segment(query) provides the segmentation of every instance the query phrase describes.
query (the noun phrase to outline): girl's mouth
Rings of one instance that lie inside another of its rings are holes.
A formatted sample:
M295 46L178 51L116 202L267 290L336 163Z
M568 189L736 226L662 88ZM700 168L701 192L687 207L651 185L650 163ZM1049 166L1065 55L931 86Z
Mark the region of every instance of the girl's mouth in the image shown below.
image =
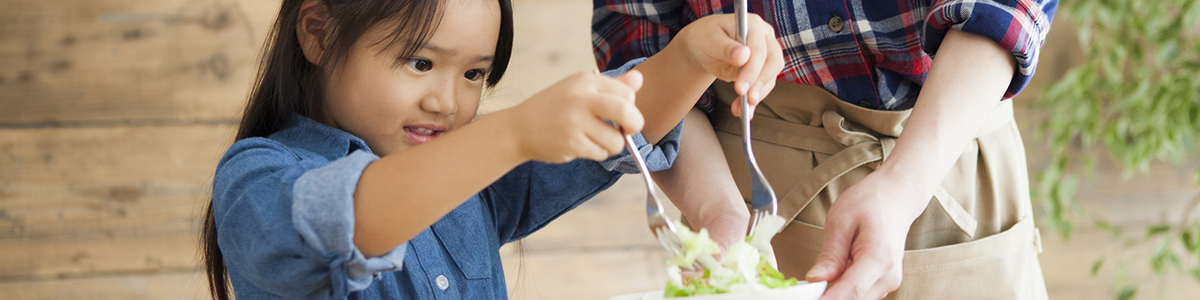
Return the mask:
M445 131L444 127L431 125L418 125L414 126L404 126L404 132L407 138L415 144L421 144L430 141L444 133Z

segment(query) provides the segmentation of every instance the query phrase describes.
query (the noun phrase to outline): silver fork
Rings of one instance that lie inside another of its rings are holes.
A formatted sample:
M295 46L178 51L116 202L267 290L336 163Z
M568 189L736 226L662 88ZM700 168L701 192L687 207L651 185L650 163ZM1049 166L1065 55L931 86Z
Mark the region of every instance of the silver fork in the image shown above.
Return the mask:
M777 216L778 201L776 195L758 166L751 147L751 135L749 106L747 94L749 90L738 98L741 106L741 118L743 125L743 144L746 160L751 172L752 185L751 206L752 219L749 226L748 233L752 233L762 218L768 214ZM746 44L746 37L748 33L747 0L737 0L735 4L735 12L738 24L738 37L741 44Z
M655 194L656 189L647 166L631 136L632 135L624 135L626 147L637 163L644 182L647 188L647 193L646 210L649 228L660 243L673 255L677 255L681 253L683 249L682 243L676 234L675 228L673 223L668 216L664 214L661 202ZM618 130L623 130L618 127Z
M676 229L674 224L664 212L661 202L656 195L656 188L650 176L648 168L630 135L624 135L626 148L635 159L637 163L647 189L647 194L646 209L649 228L659 242L671 254L677 256L686 250L686 248L676 233ZM691 265L690 269L695 270L704 270L703 266L698 259Z

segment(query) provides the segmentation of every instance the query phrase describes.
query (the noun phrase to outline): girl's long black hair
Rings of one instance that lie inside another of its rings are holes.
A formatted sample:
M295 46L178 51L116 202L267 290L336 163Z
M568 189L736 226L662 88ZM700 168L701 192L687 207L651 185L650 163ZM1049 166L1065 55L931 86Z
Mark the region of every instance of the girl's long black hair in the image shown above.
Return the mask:
M384 48L401 47L396 64L407 63L406 58L415 53L435 30L445 7L441 0L284 0L277 19L265 41L257 78L246 107L236 135L236 140L254 137L265 137L283 128L293 113L317 120L324 120L323 101L323 78L329 72L337 68L345 58L353 44L359 40L370 27L378 25L395 26L390 35L377 43L387 43ZM219 247L211 197L206 209L200 238L203 260L212 299L229 300L231 287L226 267ZM320 61L324 62L322 67L309 62L303 54L296 32L300 9L306 1L319 1L328 7L330 20L325 39L325 51ZM487 88L494 87L504 74L511 57L513 38L513 20L510 0L499 0L501 17L500 30L492 65L486 79Z

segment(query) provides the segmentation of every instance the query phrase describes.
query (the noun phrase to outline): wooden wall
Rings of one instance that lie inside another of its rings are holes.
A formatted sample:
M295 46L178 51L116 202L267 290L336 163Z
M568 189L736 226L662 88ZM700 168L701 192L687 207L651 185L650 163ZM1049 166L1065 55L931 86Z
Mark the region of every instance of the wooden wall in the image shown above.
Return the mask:
M201 278L196 276L196 216L208 192L216 159L230 142L232 126L253 76L256 53L277 3L273 1L117 1L6 0L0 8L0 100L0 278L0 299L56 299L79 298L130 299L192 299L201 296Z
M232 139L233 129L253 75L258 50L277 10L278 1L252 0L6 0L0 3L0 299L202 299L208 296L197 265L196 246L200 212L207 200L215 163ZM614 188L521 243L503 249L511 294L517 299L602 299L613 295L662 288L664 255L646 231L642 213L643 189L635 178L625 178ZM517 0L515 5L517 37L513 66L502 85L484 101L484 112L510 106L568 74L591 70L589 1ZM1164 199L1124 218L1135 226L1163 218L1161 213L1195 195L1196 188L1183 178L1189 170L1156 165L1151 174L1133 178L1142 185L1123 185L1110 165L1084 193L1115 212L1149 195ZM1109 297L1114 291L1094 288L1084 275L1096 252L1091 245L1108 241L1098 237L1088 245L1049 242L1043 264L1062 271L1046 271L1051 290L1067 298L1077 294ZM1069 35L1059 34L1043 56L1041 79L1019 100L1036 98L1036 87L1081 59ZM1045 163L1036 142L1030 142L1032 168ZM1025 108L1022 114L1037 115Z

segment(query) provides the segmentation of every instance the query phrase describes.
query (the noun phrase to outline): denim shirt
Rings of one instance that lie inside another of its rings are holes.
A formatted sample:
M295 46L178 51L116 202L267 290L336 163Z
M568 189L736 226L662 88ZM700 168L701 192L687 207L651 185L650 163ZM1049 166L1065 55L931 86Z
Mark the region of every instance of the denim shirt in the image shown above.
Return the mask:
M603 162L577 160L563 164L528 162L515 168L407 242L379 257L365 257L353 244L354 221L353 193L365 167L378 158L360 138L295 114L286 128L268 136L243 139L233 144L221 159L215 174L212 199L220 247L237 299L506 299L507 295L499 249L503 244L521 239L615 183L622 174L638 172L628 151ZM668 168L678 152L681 122L656 145L649 145L638 133L634 138L651 171Z

